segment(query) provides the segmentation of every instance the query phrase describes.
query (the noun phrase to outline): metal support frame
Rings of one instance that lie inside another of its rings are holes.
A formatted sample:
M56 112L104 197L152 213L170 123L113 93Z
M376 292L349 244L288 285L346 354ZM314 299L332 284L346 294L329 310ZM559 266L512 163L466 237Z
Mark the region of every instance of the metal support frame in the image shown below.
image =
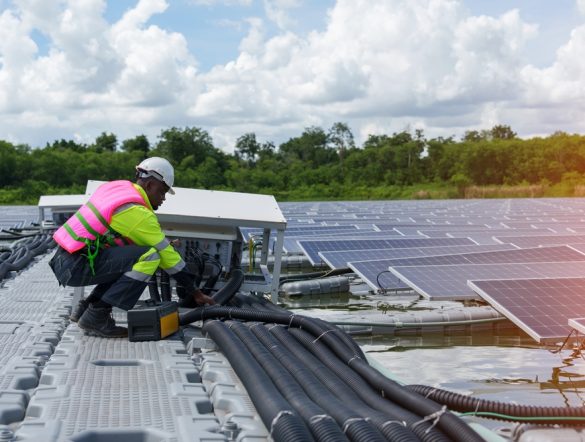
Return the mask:
M275 305L278 301L278 294L280 282L281 261L282 257L284 237L285 229L277 229L277 236L274 253L274 257L275 257L272 275L271 294L271 300Z

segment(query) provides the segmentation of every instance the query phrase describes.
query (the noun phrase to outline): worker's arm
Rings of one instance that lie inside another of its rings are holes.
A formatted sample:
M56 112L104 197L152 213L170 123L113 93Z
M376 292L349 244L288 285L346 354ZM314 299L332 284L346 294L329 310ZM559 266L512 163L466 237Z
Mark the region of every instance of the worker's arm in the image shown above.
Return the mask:
M160 268L176 279L179 284L186 288L188 296L192 297L199 304L214 304L213 300L198 289L194 287L194 279L188 270L183 259L163 233L157 218L152 211L141 205L133 205L114 214L110 223L111 228L124 237L129 239L137 245L154 247L158 251L160 258Z

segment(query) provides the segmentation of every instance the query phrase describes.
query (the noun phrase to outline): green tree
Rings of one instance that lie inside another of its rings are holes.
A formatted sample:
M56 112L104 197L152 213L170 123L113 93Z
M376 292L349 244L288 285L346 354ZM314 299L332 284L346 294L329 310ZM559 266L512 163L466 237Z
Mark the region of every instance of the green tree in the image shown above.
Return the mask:
M257 141L255 133L246 133L238 138L236 142L235 153L236 158L241 159L245 161L250 165L254 164L261 149L261 144Z
M136 152L140 153L143 158L146 158L150 149L150 144L148 138L144 135L139 135L133 138L124 140L121 146L122 151L127 152Z
M307 165L317 166L337 161L338 157L335 151L329 147L329 140L327 135L323 129L319 127L309 127L304 130L300 137L291 138L286 142L280 145L279 152L287 161L299 160Z
M216 149L213 145L212 138L205 130L195 127L187 127L183 129L172 127L173 128L162 130L156 148L158 154L168 159L171 163L178 164L186 157L192 155L196 162L203 162L207 156L213 154Z
M510 126L506 125L496 125L491 128L490 133L491 139L496 140L507 140L516 139L517 135L511 128Z
M112 152L116 151L116 148L118 143L116 135L110 133L102 132L96 139L94 145L97 152L101 152L108 151Z
M82 152L86 151L87 147L86 145L78 143L72 140L61 139L53 142L52 144L47 143L45 149L62 150L70 150L76 152Z
M17 150L11 143L0 140L0 187L10 186L17 183L17 178L16 173L19 156Z

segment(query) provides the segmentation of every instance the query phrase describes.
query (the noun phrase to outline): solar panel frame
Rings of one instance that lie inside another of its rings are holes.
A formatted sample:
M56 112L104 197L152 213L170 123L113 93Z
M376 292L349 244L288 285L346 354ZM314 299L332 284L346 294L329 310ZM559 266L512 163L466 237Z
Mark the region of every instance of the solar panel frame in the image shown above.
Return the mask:
M380 271L388 271L389 267L406 266L425 266L471 264L529 263L536 262L552 262L585 261L585 254L570 247L564 246L543 247L528 249L519 249L451 254L372 261L351 262L347 265L371 287L377 289L373 278L379 279ZM409 286L400 282L396 275L392 275L395 278L383 277L386 282L382 288L389 289L402 289Z
M435 245L456 245L475 244L472 240L465 238L410 238L401 237L400 239L392 238L360 239L340 241L324 240L301 240L297 241L300 247L311 263L315 265L319 263L320 258L318 254L319 251L334 250L355 250L373 248L380 248L380 246L388 246L388 248L399 248L420 247L424 245L430 246Z
M403 236L399 234L394 235L394 234L387 232L371 232L365 231L360 233L348 235L333 234L329 235L324 235L320 238L302 236L296 237L298 236L284 237L283 250L288 253L304 253L298 242L300 241L337 241L339 242L355 240L365 240L386 239L411 239L428 238L422 235L412 236Z
M567 337L571 330L569 322L575 316L585 315L585 299L582 295L585 291L585 278L531 278L529 279L474 280L468 281L468 286L477 293L493 307L513 322L535 340L542 344L556 342Z
M579 318L570 318L568 321L568 325L574 329L578 332L582 334L585 334L585 317L581 317Z
M449 254L466 253L472 253L476 251L518 250L518 248L510 244L496 244L484 245L472 244L470 245L444 246L432 247L404 248L357 250L318 252L318 254L321 260L327 264L330 268L334 269L347 266L349 262L356 262L380 260L417 257L424 256L433 256Z
M469 300L478 299L478 295L473 292L467 285L468 280L534 279L577 278L585 274L585 262L580 260L575 262L517 263L493 264L475 264L424 266L406 266L390 267L389 270L418 293L429 300Z
M494 239L499 242L513 244L520 248L535 247L549 245L568 245L581 243L585 243L585 235L548 235L526 236L509 236L497 235Z

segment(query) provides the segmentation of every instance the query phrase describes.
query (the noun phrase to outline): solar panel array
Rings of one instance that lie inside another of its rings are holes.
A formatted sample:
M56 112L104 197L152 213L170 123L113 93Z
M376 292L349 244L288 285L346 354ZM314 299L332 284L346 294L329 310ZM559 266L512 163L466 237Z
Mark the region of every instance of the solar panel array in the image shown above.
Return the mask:
M319 255L323 262L333 269L347 267L350 262L371 261L380 261L389 259L406 258L422 256L434 256L439 255L501 250L514 250L518 248L510 244L478 245L474 244L471 245L427 247L396 249L377 249L338 251L319 252Z
M467 280L494 279L518 279L579 277L585 274L585 261L574 261L572 262L522 263L488 264L471 264L449 265L390 267L391 272L427 299L434 300L460 300L479 299L478 295L467 286Z
M389 248L400 248L425 247L456 245L469 245L475 243L467 238L403 238L390 239L386 237L382 237L378 239L357 239L337 240L333 239L327 240L299 240L298 243L301 248L310 261L314 264L320 263L319 252L338 250L360 250L384 247Z
M288 252L305 254L313 264L326 263L330 268L350 267L374 290L405 288L432 300L450 300L483 299L467 283L471 280L519 280L530 279L539 281L563 278L577 278L585 275L585 199L569 198L549 199L377 201L364 202L283 203L281 207L291 228L286 234L285 245ZM355 230L318 231L335 227L347 228L353 226ZM548 336L541 329L538 336Z
M383 271L389 272L388 267L409 266L433 266L442 265L475 264L521 263L544 262L585 261L585 255L568 246L491 251L484 251L478 250L473 253L469 253L405 258L370 261L353 262L348 265L371 286L392 289L401 288L405 285L392 286L392 280L401 281L393 274L379 275ZM474 246L478 248L491 246ZM373 286L374 280L378 286Z

